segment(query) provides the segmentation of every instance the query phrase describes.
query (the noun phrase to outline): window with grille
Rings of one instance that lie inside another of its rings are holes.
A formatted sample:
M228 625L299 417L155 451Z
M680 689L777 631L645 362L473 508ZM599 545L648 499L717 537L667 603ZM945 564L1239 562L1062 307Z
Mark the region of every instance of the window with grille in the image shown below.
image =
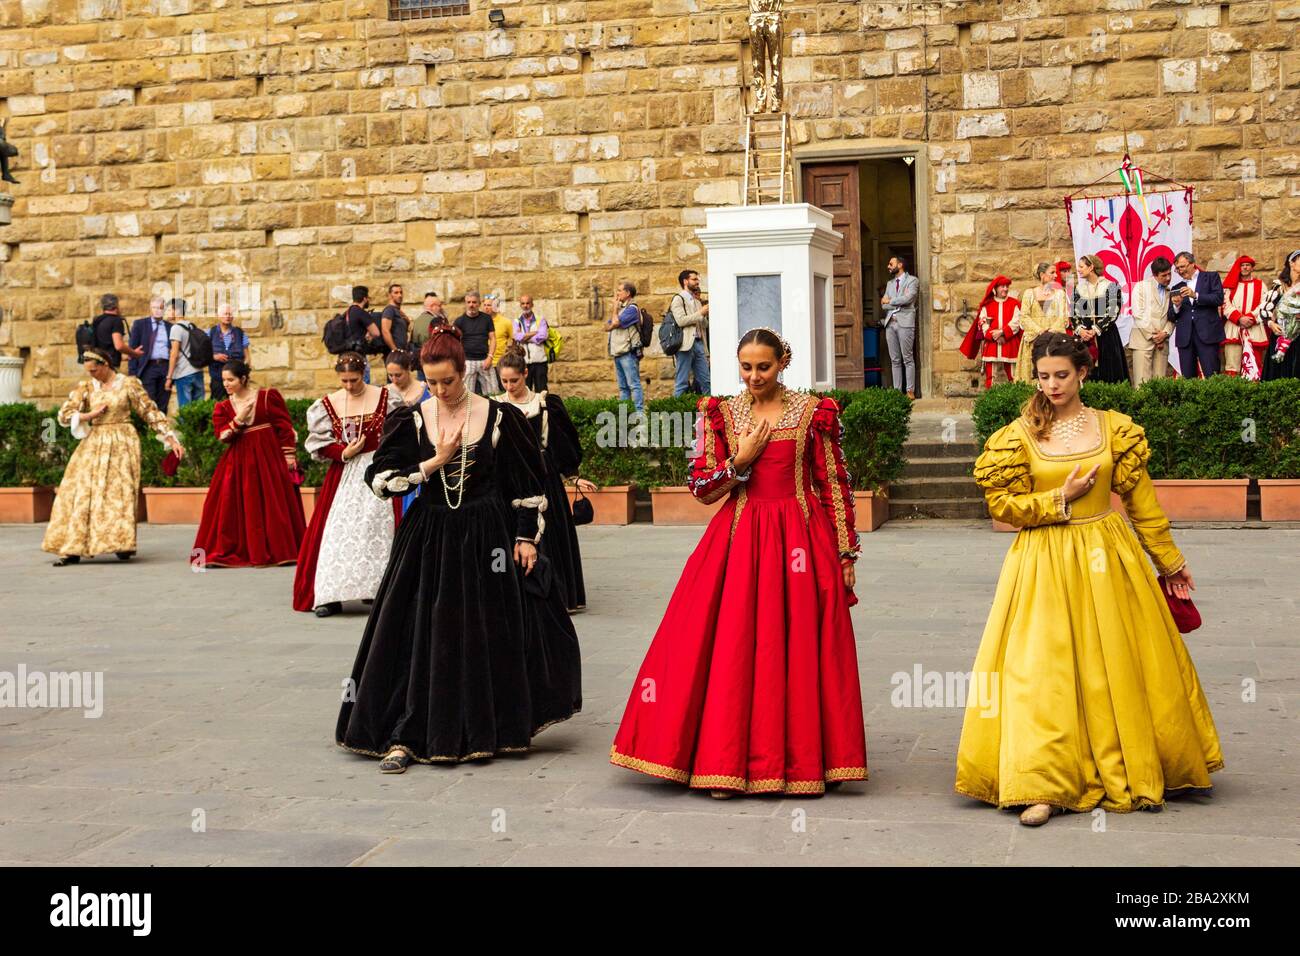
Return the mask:
M403 20L462 15L469 13L469 0L389 0L389 20Z

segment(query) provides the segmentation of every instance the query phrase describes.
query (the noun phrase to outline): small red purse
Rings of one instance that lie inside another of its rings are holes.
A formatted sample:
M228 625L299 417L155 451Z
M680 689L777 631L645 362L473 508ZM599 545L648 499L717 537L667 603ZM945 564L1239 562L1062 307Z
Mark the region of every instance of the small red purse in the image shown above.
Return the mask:
M1185 634L1198 629L1202 623L1202 619L1197 608L1190 598L1182 598L1175 595L1168 590L1168 578L1162 574L1157 578L1162 592L1168 604L1171 614L1179 632Z

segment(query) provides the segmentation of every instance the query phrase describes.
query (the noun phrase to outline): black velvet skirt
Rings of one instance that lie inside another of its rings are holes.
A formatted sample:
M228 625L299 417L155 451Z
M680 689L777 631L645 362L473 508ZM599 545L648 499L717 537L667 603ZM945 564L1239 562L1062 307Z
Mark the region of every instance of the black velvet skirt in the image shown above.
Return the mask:
M454 762L528 750L533 735L581 710L581 679L578 641L559 589L553 586L547 599L524 590L522 570L513 562L514 516L495 491L467 497L457 511L446 507L441 488L431 485L417 498L400 523L389 560L370 613L352 673L352 682L338 718L335 741L347 750L380 758L397 745L405 746L417 762Z
M1112 325L1097 337L1098 353L1097 366L1092 378L1104 382L1128 382L1130 378L1122 338L1116 325Z
M556 588L560 590L565 606L571 610L587 605L577 530L562 478L554 468L548 468L544 480L547 509L544 513L545 525L540 548L553 564Z
M1261 377L1264 381L1288 378L1300 378L1300 340L1290 346L1280 362L1273 359L1276 349L1276 339L1270 336L1270 342L1264 358Z

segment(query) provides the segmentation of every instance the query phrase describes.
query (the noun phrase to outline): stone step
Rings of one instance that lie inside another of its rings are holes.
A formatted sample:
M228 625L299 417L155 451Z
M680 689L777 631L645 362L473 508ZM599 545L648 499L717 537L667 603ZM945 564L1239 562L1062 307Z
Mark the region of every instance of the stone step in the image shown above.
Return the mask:
M936 477L940 476L969 477L972 473L973 459L933 457L909 457L902 473L902 480L918 477Z
M889 508L890 520L936 518L987 518L987 511L983 500L957 499L896 499L891 493Z
M936 458L968 460L972 462L977 458L981 450L976 444L969 442L954 442L932 441L915 442L909 441L904 444L903 449L905 456L909 459L931 459Z
M952 500L972 500L983 501L983 494L972 478L966 477L929 476L925 477L907 478L891 483L890 490L891 500L896 498L906 500L916 499L935 500L941 499Z

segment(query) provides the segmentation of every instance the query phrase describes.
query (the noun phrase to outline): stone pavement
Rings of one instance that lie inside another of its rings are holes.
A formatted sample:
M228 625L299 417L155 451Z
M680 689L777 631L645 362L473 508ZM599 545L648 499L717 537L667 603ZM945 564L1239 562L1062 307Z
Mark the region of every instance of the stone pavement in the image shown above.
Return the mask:
M531 755L456 766L412 766L405 775L380 775L376 762L344 753L331 742L342 682L350 670L364 620L358 612L321 621L290 610L291 569L191 571L186 561L193 528L141 526L139 559L54 569L39 548L42 527L0 526L0 671L104 671L106 704L97 720L72 710L0 708L0 863L89 865L754 864L1291 864L1300 862L1295 746L1300 689L1296 580L1300 578L1300 531L1186 529L1176 532L1195 574L1205 627L1187 637L1220 731L1228 767L1215 776L1215 795L1173 800L1162 814L1059 817L1038 831L951 792L961 709L892 707L890 675L915 669L963 672L970 668L1002 556L1012 540L979 522L894 522L865 538L855 610L871 778L819 799L769 797L720 800L608 765L608 749L638 665L699 528L582 528L590 610L575 617L584 652L585 710L540 736ZM1256 700L1243 702L1243 681L1256 682ZM629 574L610 573L633 556Z

